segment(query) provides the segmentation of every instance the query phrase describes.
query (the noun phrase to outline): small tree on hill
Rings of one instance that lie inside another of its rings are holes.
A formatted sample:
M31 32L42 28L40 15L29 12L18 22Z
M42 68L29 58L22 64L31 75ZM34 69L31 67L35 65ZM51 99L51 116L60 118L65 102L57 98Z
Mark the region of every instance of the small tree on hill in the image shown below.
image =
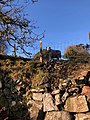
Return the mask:
M81 44L79 45L73 45L68 47L65 52L64 55L65 58L70 58L68 59L75 58L80 59L81 58L85 59L85 58L89 57L89 53Z

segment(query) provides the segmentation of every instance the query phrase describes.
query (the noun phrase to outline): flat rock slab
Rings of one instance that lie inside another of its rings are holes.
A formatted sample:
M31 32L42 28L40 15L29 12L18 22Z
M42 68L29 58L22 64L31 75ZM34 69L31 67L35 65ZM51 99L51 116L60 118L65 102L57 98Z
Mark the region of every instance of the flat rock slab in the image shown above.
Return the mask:
M80 113L75 115L75 120L90 120L90 112L86 113Z
M44 116L42 106L42 102L40 102L31 100L27 103L29 114L30 112L30 120L43 120L43 114Z
M69 112L63 111L54 111L50 112L47 112L44 120L71 120L71 116L70 116Z
M49 111L51 111L58 110L57 106L54 104L52 95L49 93L45 93L43 96L43 110L44 112Z
M33 100L40 101L42 101L43 94L41 93L33 93Z
M31 89L30 91L34 93L40 93L44 92L44 89Z
M55 97L55 105L60 105L61 103L60 98L60 94L56 94Z
M51 93L54 95L59 94L57 93L61 93L60 92L59 88L58 90L55 90Z
M66 111L73 112L87 112L89 110L88 107L86 99L87 98L83 95L79 95L81 96L70 97L67 99L64 107Z

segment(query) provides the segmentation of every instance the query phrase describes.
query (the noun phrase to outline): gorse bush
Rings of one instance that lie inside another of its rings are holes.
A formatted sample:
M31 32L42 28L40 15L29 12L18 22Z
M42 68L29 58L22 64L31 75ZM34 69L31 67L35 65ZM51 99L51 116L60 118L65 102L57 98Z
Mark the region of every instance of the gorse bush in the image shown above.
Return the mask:
M87 59L85 58L89 57L90 54L89 53L82 45L71 45L73 46L69 46L66 50L64 54L64 57L66 58L73 59L71 58L81 59L79 58Z

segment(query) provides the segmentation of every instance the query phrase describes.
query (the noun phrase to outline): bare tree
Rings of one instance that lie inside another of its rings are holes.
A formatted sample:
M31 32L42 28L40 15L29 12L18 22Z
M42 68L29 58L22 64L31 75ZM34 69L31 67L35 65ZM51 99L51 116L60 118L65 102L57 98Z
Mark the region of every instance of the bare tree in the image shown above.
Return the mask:
M3 41L0 43L4 43L7 42L9 46L13 47L14 49L14 44L16 44L18 52L19 51L21 50L25 55L29 55L32 53L26 51L26 47L32 47L34 42L39 39L40 36L34 33L33 30L37 28L36 27L35 24L31 21L27 19L27 17L24 13L24 11L23 13L25 7L26 7L28 3L33 2L33 3L39 1L37 0L29 0L31 1L27 0L0 0L0 41Z

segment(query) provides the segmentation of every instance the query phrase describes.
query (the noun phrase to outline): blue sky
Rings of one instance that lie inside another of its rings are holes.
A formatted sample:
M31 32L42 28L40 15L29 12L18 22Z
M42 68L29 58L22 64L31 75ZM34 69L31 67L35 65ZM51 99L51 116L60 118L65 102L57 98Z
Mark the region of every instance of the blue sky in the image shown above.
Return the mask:
M62 51L62 55L63 54L65 50L69 45L78 44L82 43L83 44L89 43L88 34L88 33L90 30L90 0L38 0L38 2L30 6L28 6L27 11L29 19L32 19L36 21L36 26L39 26L39 29L36 30L37 33L42 33L45 29L45 36L43 40L43 48L47 47L45 46L50 46L54 49L58 49ZM37 49L35 49L34 52L35 53L39 50ZM36 45L39 46L39 43Z

